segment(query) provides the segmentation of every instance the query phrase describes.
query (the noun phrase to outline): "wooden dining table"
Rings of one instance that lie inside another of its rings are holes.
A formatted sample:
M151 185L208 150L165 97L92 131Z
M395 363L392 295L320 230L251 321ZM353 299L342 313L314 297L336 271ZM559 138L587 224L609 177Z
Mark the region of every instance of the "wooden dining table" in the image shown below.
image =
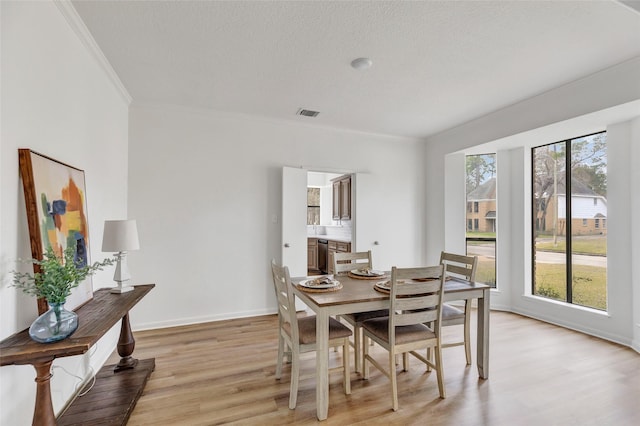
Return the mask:
M336 291L314 292L303 291L297 284L306 279L319 277L292 277L292 285L294 294L302 300L316 315L316 340L317 344L316 365L316 394L317 416L318 420L326 420L328 415L329 391L329 374L328 370L329 352L328 342L329 328L329 317L337 315L389 308L389 295L374 289L375 283L389 279L390 273L376 280L357 279L347 275L334 277L342 284L342 288ZM490 286L482 283L465 281L453 278L445 281L444 301L468 300L477 299L477 367L480 378L487 379L489 371L489 330Z

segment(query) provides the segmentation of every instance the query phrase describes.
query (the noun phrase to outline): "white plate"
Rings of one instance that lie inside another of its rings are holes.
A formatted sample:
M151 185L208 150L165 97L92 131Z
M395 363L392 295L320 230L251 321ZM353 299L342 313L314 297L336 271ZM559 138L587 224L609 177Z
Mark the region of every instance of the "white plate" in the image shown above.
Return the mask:
M318 279L308 279L300 282L299 285L306 288L315 289L323 289L332 288L337 286L340 284L339 281L334 280L333 279L331 283L321 284L314 284L314 282Z
M374 270L370 270L369 273L366 273L360 269L355 269L350 271L352 274L360 276L373 277L380 277L385 275L386 274L382 271Z

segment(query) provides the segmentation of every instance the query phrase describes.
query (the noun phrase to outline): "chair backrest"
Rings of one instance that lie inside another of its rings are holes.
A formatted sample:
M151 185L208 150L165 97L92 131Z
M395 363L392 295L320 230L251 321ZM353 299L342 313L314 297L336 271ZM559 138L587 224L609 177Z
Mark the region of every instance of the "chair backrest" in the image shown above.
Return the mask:
M445 265L445 273L454 277L470 281L475 281L475 277L478 259L477 256L469 256L450 253L442 251L440 258L440 264Z
M272 260L271 267L274 286L278 305L279 321L281 328L286 323L290 323L291 335L292 341L297 342L299 337L298 323L296 317L295 297L291 288L291 283L290 274L287 266L281 266L276 264L275 260Z
M370 250L366 252L357 252L349 253L335 252L333 258L333 269L335 275L343 275L354 269L369 268L373 268L371 251Z
M434 331L440 329L442 301L444 290L444 265L426 267L412 268L392 268L391 275L390 305L389 316L389 339L391 344L395 344L395 327L415 324L434 323Z

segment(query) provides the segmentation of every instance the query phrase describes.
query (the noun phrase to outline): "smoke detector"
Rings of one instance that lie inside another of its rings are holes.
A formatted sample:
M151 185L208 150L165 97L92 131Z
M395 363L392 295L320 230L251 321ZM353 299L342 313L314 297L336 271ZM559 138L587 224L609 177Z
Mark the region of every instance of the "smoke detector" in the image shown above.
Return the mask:
M362 58L357 58L352 61L351 64L352 68L353 68L357 70L365 70L371 67L372 65L372 61L370 58L360 57Z

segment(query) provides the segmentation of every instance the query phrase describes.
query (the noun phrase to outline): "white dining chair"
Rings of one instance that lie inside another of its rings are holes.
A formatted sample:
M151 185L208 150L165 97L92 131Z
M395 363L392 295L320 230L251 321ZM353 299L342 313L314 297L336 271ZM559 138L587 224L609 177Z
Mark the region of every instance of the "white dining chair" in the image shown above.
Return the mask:
M365 379L369 379L369 364L373 365L391 379L392 407L394 411L398 411L398 392L395 356L403 354L403 370L408 371L408 354L412 355L427 365L428 369L435 369L436 373L440 398L446 397L443 373L441 345L441 327L442 299L444 291L444 266L412 268L392 268L390 287L390 305L387 317L370 319L363 322L362 327L364 335L363 350L364 348L363 373ZM369 353L369 338L388 351L388 363L386 369ZM432 350L435 354L435 362L419 353L416 351L422 349Z
M442 323L442 327L457 325L463 325L463 339L455 342L444 342L442 347L446 348L464 345L467 366L471 364L470 326L471 304L471 300L465 300L463 309L461 309L448 303L443 304ZM471 282L475 280L475 276L478 262L477 256L469 256L450 253L442 251L440 258L440 264L444 265L445 271L445 275Z
M363 354L362 347L362 330L361 326L362 322L372 318L383 317L388 315L388 310L375 310L341 315L338 317L344 320L353 327L354 336L352 344L354 348L354 357L355 371L361 374L362 358ZM373 268L372 257L371 251L365 252L341 253L335 253L333 257L333 268L335 276L346 275L350 271L354 269Z
M276 379L280 379L282 375L283 359L285 355L285 347L290 350L291 360L291 378L289 408L293 410L296 406L300 368L300 354L303 353L316 351L316 316L310 316L298 318L296 314L295 299L292 289L292 285L288 267L279 265L273 260L271 265L273 281L277 299L279 327L278 336L278 356L275 375ZM344 365L330 369L331 372L336 371L343 371L344 388L345 394L351 394L349 359L349 338L352 334L350 329L335 319L329 318L329 347L335 347L342 346L343 350L342 359Z

